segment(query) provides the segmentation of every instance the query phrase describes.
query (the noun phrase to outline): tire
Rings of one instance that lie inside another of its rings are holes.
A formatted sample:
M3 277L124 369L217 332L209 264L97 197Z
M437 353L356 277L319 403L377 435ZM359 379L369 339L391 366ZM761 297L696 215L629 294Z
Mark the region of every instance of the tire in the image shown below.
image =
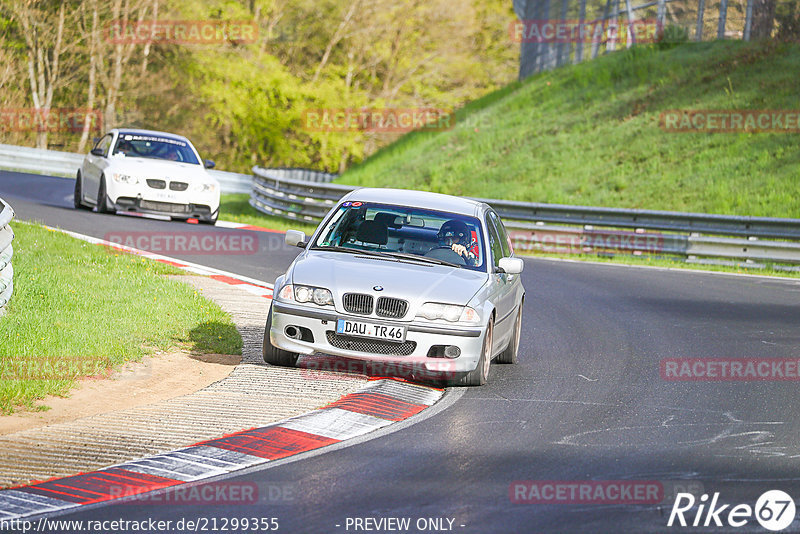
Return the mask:
M481 356L475 369L467 373L462 377L454 382L452 385L465 386L481 386L485 384L488 378L489 371L491 360L491 348L492 344L494 323L490 320L482 349Z
M101 179L97 197L97 213L109 213L112 211L108 209L107 201L106 184L105 177L101 175Z
M508 347L502 352L498 356L496 359L497 362L503 364L516 364L518 360L518 352L521 333L522 311L522 306L521 303L516 317L513 336L509 343Z
M278 366L287 367L295 367L299 355L275 347L270 343L269 334L271 328L272 318L272 309L270 309L266 322L262 348L262 355L265 363Z
M90 208L83 204L82 197L82 190L81 175L79 170L76 176L76 180L74 190L74 208L77 209L89 210Z

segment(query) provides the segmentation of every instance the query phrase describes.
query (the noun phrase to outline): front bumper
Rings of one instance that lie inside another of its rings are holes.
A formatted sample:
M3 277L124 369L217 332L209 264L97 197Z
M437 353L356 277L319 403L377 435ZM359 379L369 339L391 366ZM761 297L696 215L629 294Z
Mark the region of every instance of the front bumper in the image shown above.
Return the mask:
M212 210L212 206L192 203L184 204L172 202L154 201L145 200L141 198L133 197L118 197L113 204L115 209L119 211L133 211L139 213L143 213L163 215L178 219L185 219L194 218L206 221L215 220L218 214L218 207Z
M404 322L340 313L333 310L272 301L272 324L269 334L272 345L284 350L305 355L320 353L362 360L412 366L428 373L465 373L475 369L480 357L486 332L485 326L461 327L419 322ZM407 326L406 343L377 342L367 339L335 334L337 318L342 318L396 326ZM441 357L429 357L432 347L456 345L461 352L459 357L452 359ZM284 331L291 325L302 331L302 339L289 338Z

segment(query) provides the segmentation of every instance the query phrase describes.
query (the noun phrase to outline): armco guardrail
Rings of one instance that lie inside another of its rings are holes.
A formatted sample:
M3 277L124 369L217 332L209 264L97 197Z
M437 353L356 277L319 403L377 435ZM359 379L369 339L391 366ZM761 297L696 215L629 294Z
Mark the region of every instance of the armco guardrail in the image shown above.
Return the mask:
M692 213L560 205L488 199L478 199L492 205L505 220L518 248L533 251L575 253L583 252L634 253L650 253L685 256L690 260L707 257L750 262L800 263L800 243L791 242L800 239L800 219L732 216ZM253 185L250 204L263 213L317 224L340 198L356 187L330 183L319 183L307 180L316 171L306 171L303 181L269 169L254 167Z
M7 204L0 198L0 315L3 314L6 305L10 299L13 291L13 269L11 264L13 253L12 241L14 237L14 233L10 226L10 222L14 216L14 212L10 205Z
M0 169L74 178L84 158L84 154L39 149L12 145L0 144ZM209 171L219 182L222 192L229 193L250 193L252 188L250 175L214 170Z
M0 169L68 177L74 177L84 158L83 154L46 150L12 145L0 144Z

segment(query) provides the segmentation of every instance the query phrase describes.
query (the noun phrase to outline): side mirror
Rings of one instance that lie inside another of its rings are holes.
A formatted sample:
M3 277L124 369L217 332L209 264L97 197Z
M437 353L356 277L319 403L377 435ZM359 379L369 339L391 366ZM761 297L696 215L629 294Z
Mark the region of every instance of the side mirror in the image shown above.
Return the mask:
M302 248L306 248L306 237L305 233L300 231L294 230L288 230L285 235L285 243L289 246L294 246Z
M102 157L105 155L103 149L99 148L94 148L89 152L93 155Z
M207 169L213 169L215 166L215 162L211 160L204 160L204 167Z
M523 261L519 258L505 257L499 260L499 267L504 273L512 275L519 274L523 271L524 265Z

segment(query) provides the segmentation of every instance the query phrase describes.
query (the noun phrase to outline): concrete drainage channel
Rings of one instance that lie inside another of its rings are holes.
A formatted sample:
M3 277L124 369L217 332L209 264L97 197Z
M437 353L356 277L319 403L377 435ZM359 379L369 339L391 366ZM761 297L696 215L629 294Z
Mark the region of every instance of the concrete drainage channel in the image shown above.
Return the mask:
M0 491L0 520L30 517L202 480L349 440L405 420L438 402L444 391L389 379L368 380L366 376L338 374L310 369L285 369L265 365L261 358L261 344L265 319L271 302L271 289L210 270L206 275L178 277L193 284L230 314L244 341L242 361L229 376L197 392L177 398L119 412L98 415L71 422L18 432L0 438L0 485L13 488ZM180 266L174 258L153 258ZM202 268L190 264L186 269L195 273ZM97 239L72 234L98 244Z

